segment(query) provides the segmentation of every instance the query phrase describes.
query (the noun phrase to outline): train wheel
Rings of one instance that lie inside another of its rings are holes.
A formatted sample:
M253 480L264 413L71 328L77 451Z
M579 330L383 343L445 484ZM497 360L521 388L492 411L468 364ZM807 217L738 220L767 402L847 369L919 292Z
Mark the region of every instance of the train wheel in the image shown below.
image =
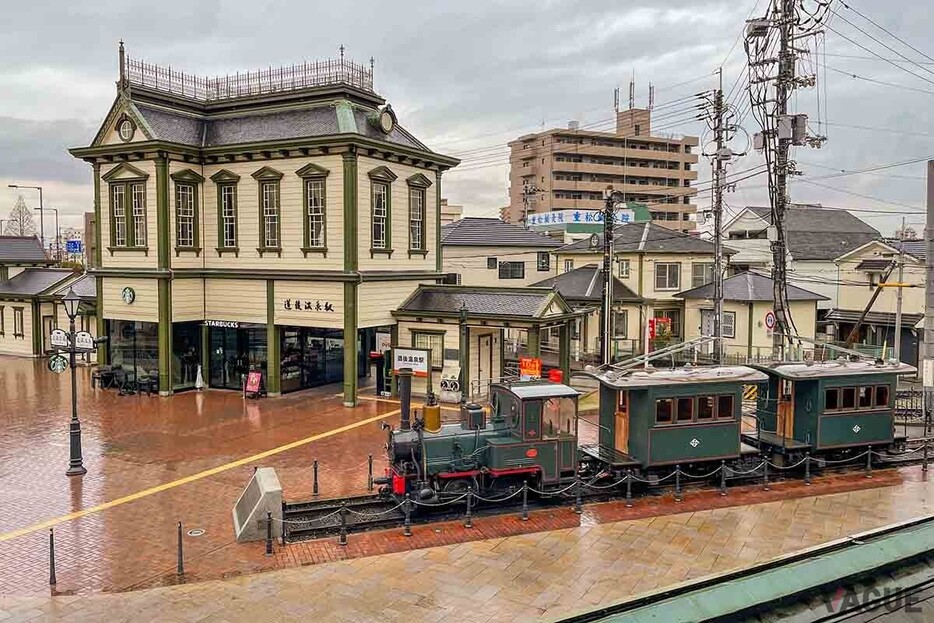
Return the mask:
M478 492L477 480L473 477L468 478L454 478L446 480L442 487L442 492L451 496L457 496L467 493L468 487L472 487L474 492Z

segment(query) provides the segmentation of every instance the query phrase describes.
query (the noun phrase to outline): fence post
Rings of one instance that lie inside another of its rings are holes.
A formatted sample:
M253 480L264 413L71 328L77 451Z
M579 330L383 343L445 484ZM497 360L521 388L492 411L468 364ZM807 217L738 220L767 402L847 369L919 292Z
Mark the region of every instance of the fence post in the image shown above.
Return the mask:
M582 491L582 484L579 472L576 477L575 486L576 491L575 495L575 499L574 512L578 514L582 514L582 501L581 497Z
M681 475L680 464L677 464L675 470L675 502L682 502Z
M273 554L272 529L272 516L271 511L267 511L266 515L267 521L266 530L266 534L265 555L269 556Z
M464 527L468 529L473 528L472 519L472 506L473 490L472 486L468 486L467 495L466 499L467 501L466 515Z
M407 537L412 536L411 527L411 506L412 502L410 493L406 493L405 497L404 506L404 530L403 535Z
M632 472L631 468L628 468L625 480L626 480L626 507L631 509L632 505Z
M319 496L318 471L318 460L314 458L313 465L313 496Z
M54 545L54 535L53 528L49 528L49 564L50 570L49 583L51 587L57 585L55 558Z
M339 540L339 545L343 546L347 546L347 536L346 513L346 502L341 501L341 506L339 510L340 527Z
M726 488L726 472L727 468L725 464L725 461L721 461L720 474L720 495L725 497L727 493Z
M869 446L867 451L866 468L866 478L872 478L872 446Z
M373 491L374 482L373 481L373 455L369 453L368 458L368 468L367 491Z
M182 576L184 574L183 551L183 536L182 523L178 521L177 526L177 567L176 572L178 576Z
M809 452L806 452L805 461L805 475L804 482L807 487L811 485L810 460L811 460Z
M768 469L769 463L767 459L763 458L763 488L766 492L770 490Z
M522 515L521 517L522 521L528 521L529 516L528 501L528 486L527 481L523 481L522 498Z
M926 436L924 439L923 452L922 471L927 473L928 469L928 441Z

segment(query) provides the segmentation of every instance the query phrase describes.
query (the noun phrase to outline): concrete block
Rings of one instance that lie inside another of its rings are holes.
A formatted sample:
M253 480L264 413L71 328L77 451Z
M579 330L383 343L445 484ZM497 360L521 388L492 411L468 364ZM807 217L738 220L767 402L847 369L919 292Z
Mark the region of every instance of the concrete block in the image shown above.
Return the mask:
M232 512L236 538L238 542L257 541L266 540L266 531L267 511L272 512L272 536L277 539L282 533L282 488L274 468L261 468L257 469L234 506Z

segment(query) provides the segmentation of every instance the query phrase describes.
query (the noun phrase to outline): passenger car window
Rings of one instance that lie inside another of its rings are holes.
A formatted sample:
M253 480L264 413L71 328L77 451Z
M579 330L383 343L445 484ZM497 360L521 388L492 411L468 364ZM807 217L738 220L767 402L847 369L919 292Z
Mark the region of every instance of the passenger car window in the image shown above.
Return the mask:
M660 399L656 401L656 422L660 424L672 423L672 399Z
M879 407L889 407L889 386L885 385L880 385L876 386L875 397L875 405Z
M718 397L717 415L718 419L733 419L734 415L733 411L734 399L733 395L722 395Z
M873 386L859 387L859 394L858 403L860 408L870 408L874 406L873 397Z
M689 421L693 421L694 402L694 398L677 398L677 418L678 422Z
M711 420L714 416L714 397L710 396L700 396L696 399L698 404L697 411L697 416L698 420Z

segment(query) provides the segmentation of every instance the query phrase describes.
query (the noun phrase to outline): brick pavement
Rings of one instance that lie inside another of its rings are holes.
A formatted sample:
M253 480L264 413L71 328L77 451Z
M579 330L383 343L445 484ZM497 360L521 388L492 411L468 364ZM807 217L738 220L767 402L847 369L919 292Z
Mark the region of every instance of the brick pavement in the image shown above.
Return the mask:
M57 620L70 622L155 620L173 622L282 620L427 622L455 620L469 622L552 619L573 611L607 605L634 595L700 577L742 567L837 538L934 511L934 484L921 476L919 468L905 468L901 484L836 493L604 523L448 545L281 570L229 579L115 594L48 597L0 597L0 620L23 622Z
M345 409L334 386L273 399L244 400L239 393L216 391L182 393L174 397L120 396L113 390L90 389L90 369L79 369L79 412L82 422L85 465L89 473L81 478L66 478L70 408L69 376L48 373L44 362L0 356L0 535L106 502L316 434L395 410L392 404L366 402L356 409ZM59 583L66 591L123 590L151 580L174 568L175 524L206 529L205 536L186 539L186 556L192 560L192 571L213 578L270 567L260 551L235 545L229 511L253 470L246 465L59 525L55 528ZM321 491L334 496L364 491L366 454L372 452L380 469L385 436L377 422L267 458L260 463L276 468L287 494L302 498L311 494L311 462L316 456L321 462ZM48 593L47 531L39 531L0 543L0 594ZM329 467L350 464L356 469L339 471Z

